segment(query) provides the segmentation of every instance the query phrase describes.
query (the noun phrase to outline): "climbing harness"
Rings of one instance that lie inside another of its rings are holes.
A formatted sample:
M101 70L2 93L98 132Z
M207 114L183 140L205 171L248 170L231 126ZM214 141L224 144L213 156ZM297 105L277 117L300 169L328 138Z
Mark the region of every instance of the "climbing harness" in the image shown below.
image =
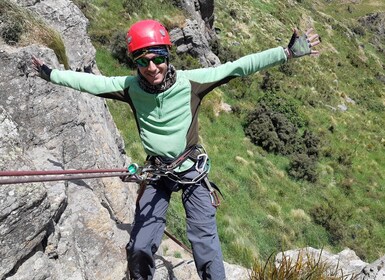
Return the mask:
M218 187L213 183L209 181L208 176L211 167L210 160L204 148L200 145L194 145L185 150L182 154L174 159L170 159L162 157L156 156L149 156L146 161L149 162L161 171L164 176L177 183L185 185L198 183L199 181L203 180L204 184L208 189L210 193L211 202L214 207L218 207L220 205L220 201L218 193L223 197L223 196ZM188 160L192 160L194 166L187 171L193 170L197 171L197 176L187 179L183 176L186 172L176 172L175 170Z

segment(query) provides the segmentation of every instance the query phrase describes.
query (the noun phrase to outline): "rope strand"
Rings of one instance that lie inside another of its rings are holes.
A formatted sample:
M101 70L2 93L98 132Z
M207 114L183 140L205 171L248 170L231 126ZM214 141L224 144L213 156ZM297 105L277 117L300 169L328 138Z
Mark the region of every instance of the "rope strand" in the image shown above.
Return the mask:
M0 171L0 177L7 176L31 176L50 175L61 175L74 174L95 173L101 173L126 172L129 170L125 169L92 169L90 170L46 170L38 171L34 170L20 171Z
M12 177L8 178L2 178L8 176L0 175L0 185L8 184L12 184L31 183L38 182L61 181L69 180L90 179L95 178L114 177L127 176L127 172L123 173L109 173L89 174L77 174L71 175L71 173L67 174L63 174L54 176L47 175L49 176L47 176L25 175L23 175L28 177L22 177L16 178L13 176L18 176L16 175L11 175Z

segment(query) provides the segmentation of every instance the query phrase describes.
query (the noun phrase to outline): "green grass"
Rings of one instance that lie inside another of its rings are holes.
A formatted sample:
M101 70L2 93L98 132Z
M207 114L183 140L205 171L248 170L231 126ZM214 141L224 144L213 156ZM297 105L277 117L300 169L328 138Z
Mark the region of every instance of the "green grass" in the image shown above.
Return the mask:
M248 78L235 80L210 94L203 104L200 119L201 141L210 155L213 166L210 176L220 187L225 197L218 211L218 228L226 261L232 262L251 267L256 257L266 259L274 252L308 246L326 249L337 252L348 246L366 261L372 261L385 254L385 206L383 206L385 185L384 164L385 153L384 84L375 78L376 74L383 73L385 58L370 41L371 35L368 31L365 36L348 36L350 27L357 22L357 18L373 11L385 11L385 4L380 1L362 1L358 4L351 5L352 12L348 11L346 5L335 1L315 3L307 1L297 1L292 7L285 1L248 1L220 0L215 2L215 26L221 29L220 38L222 46L227 47L228 54L237 56L279 45L285 45L289 39L292 27L297 26L302 29L312 24L322 37L321 56L317 58L305 58L290 62L289 66L292 73L288 74L276 67L268 70L279 89L275 92L263 92L260 87L265 73L255 74ZM292 180L286 171L290 161L287 157L270 154L255 146L245 137L242 126L247 112L255 108L261 98L268 94L283 99L282 109L295 109L289 113L322 139L318 164L319 180L314 183ZM129 75L135 73L117 63L108 52L108 45L100 44L100 34L107 36L117 29L125 30L132 23L141 18L150 16L167 21L168 26L179 23L183 15L167 1L155 2L145 1L140 9L129 15L122 12L120 1L87 1L89 10L94 5L89 32L94 38L97 49L97 64L104 75ZM126 105L113 101L108 101L109 108L126 142L126 150L135 162L143 162L144 156L132 114ZM184 212L178 192L173 198L169 211L168 230L187 243L184 231ZM238 110L233 113L216 113L221 99ZM177 62L178 66L196 67L196 61L188 56L180 56ZM337 108L342 104L346 104L349 110L342 112ZM347 103L347 97L354 100L355 104Z
M0 22L2 23L0 29L0 37L6 43L12 45L16 45L20 47L27 46L27 45L39 43L52 49L55 53L60 63L67 69L69 68L67 57L65 53L65 48L64 43L59 33L48 25L32 12L23 8L9 0L0 1Z

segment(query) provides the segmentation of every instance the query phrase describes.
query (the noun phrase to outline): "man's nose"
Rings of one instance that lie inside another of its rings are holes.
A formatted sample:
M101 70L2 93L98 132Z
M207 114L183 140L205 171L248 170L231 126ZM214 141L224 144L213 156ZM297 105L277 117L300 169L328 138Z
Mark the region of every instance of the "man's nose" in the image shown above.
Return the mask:
M148 67L149 70L153 70L157 69L157 68L156 64L152 61L150 59Z

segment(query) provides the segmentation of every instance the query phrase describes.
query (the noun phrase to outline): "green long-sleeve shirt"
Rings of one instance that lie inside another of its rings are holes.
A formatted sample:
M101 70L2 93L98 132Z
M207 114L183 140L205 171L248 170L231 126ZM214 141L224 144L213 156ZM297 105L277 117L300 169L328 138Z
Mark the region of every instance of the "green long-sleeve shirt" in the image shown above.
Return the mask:
M177 70L175 84L165 91L158 94L148 93L140 87L136 76L128 76L108 77L71 71L52 70L50 78L53 83L69 87L101 97L117 99L128 103L133 110L143 147L148 155L157 155L170 158L174 158L179 155L188 147L198 143L198 111L201 101L205 95L216 87L223 84L236 77L243 77L275 65L283 63L287 60L283 47L277 47L258 53L247 55L233 62L228 62L217 67L205 68L190 70Z

